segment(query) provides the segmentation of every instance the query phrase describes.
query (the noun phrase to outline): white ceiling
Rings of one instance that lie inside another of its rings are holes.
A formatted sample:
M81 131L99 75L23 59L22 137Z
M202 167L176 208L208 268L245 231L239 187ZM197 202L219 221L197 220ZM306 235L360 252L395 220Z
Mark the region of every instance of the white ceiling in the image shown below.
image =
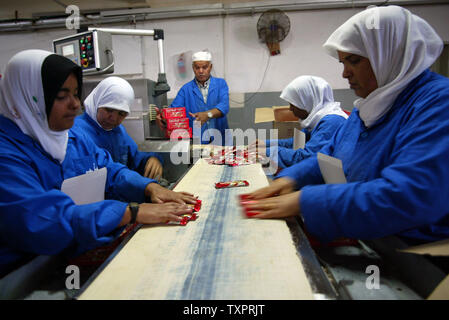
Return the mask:
M164 8L181 7L195 5L199 5L220 3L224 4L239 3L247 3L250 1L244 0L227 0L223 1L211 0L94 0L96 1L88 0L18 0L13 1L5 0L0 1L0 20L21 19L29 19L35 17L46 15L65 15L65 8L69 5L77 5L81 11L89 11L115 9L142 8L155 8L159 9ZM262 2L262 0L253 0L250 2Z

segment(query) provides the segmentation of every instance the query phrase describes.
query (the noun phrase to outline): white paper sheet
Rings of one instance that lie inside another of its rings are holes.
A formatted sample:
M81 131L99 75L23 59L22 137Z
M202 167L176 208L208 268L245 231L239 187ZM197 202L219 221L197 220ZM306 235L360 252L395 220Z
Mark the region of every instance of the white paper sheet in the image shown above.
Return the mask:
M300 149L298 148L304 149L305 145L306 136L304 132L299 130L295 128L294 131L294 136L293 149L295 150Z
M61 187L61 191L65 193L71 197L75 204L79 205L83 204L87 204L104 200L105 188L106 181L107 175L107 168L101 168L101 169L88 172L85 174L64 180Z
M324 180L326 184L337 184L346 183L347 181L343 171L343 168L341 160L321 153L317 153L318 162Z

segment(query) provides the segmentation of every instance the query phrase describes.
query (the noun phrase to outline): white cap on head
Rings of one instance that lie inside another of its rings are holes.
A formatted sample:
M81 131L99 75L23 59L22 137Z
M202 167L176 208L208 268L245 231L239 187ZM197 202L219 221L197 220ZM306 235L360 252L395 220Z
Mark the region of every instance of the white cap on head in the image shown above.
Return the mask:
M192 56L192 62L199 61L211 61L212 59L211 53L207 51L201 51L194 53Z

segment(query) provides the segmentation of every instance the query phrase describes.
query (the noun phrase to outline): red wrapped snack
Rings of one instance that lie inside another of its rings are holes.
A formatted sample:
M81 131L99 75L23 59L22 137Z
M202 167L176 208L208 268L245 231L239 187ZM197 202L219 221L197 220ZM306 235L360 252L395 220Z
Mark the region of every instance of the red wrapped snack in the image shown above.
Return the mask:
M188 204L189 207L192 208L194 214L195 213L201 210L202 201L201 200L197 199L195 204Z
M261 213L259 212L253 211L249 211L246 209L245 208L245 213L247 217L250 217L255 216Z
M190 215L186 214L184 214L180 216L183 219L180 221L168 221L167 224L171 224L185 226L190 220Z
M194 212L196 212L200 211L202 204L202 200L197 199L196 202L196 204L194 206Z
M260 214L260 212L254 211L252 211L245 206L248 204L255 203L256 201L249 199L249 195L247 194L241 194L239 195L240 203L241 207L243 208L244 212L247 217L251 217Z
M247 194L240 194L239 196L240 202L242 202L249 199L249 195Z
M249 182L245 180L237 180L235 181L228 181L215 183L215 188L218 189L226 188L239 187L244 187L249 186Z

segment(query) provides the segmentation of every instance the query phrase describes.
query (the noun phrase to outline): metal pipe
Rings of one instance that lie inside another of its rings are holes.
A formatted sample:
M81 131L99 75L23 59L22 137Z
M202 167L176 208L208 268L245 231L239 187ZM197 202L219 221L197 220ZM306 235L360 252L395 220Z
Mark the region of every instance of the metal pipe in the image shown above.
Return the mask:
M159 73L163 74L164 73L165 73L164 53L163 44L163 39L158 39L157 42L158 47L159 65Z
M120 35L128 35L147 36L154 36L155 33L154 30L134 29L113 28L105 28L89 27L88 30L91 31L96 30L111 33L109 34Z
M95 30L105 32L116 35L129 35L146 36L150 36L155 37L155 30L150 29L144 30L146 29L132 29L110 28L105 28L89 27L88 30L93 31ZM165 73L164 55L163 46L163 39L158 39L157 42L158 46L159 64L159 73ZM142 70L144 75L146 70ZM140 44L143 46L145 43ZM144 57L141 58L144 59Z

